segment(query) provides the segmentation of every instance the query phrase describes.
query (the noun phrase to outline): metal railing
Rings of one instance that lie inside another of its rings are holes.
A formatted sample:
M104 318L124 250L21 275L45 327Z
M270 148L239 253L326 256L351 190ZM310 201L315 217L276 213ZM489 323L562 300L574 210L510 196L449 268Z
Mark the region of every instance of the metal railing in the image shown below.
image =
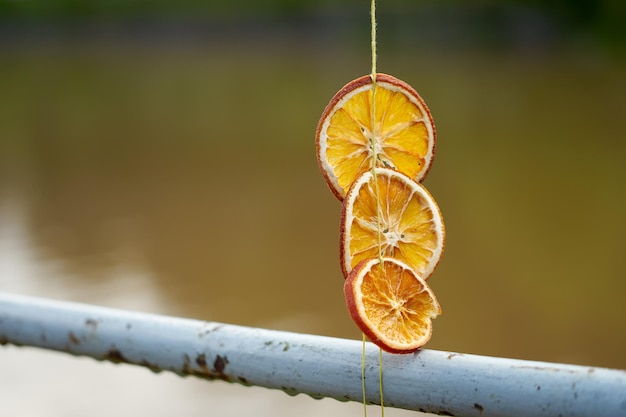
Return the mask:
M146 367L154 371L170 371L178 374L284 390L288 394L304 393L316 398L329 397L342 401L362 401L361 380L362 343L358 341L277 331L134 312L0 293L0 343L38 347L120 363L127 363ZM454 416L603 416L626 417L626 371L490 357L425 349L410 355L384 355L384 397L386 406ZM379 352L377 346L367 343L365 381L368 403L376 404L380 399L378 374Z

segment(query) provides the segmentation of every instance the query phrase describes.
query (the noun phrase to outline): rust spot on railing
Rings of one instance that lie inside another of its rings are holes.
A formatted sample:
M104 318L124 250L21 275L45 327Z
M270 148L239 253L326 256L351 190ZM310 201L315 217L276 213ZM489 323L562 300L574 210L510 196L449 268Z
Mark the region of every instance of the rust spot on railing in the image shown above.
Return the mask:
M149 368L152 371L156 373L159 373L163 370L158 366L153 364L145 359L142 359L139 364L142 366Z
M70 331L68 335L68 338L71 343L75 345L79 345L80 343L80 339L73 333L75 332Z
M221 375L224 375L224 370L227 364L228 364L228 360L226 356L223 357L219 355L217 355L213 365L216 372Z
M94 319L89 318L85 320L85 325L92 328L94 330L96 330L98 326L98 321Z
M196 356L195 363L199 368L198 370L192 363L192 361L189 355L185 354L181 371L181 375L191 375L211 380L218 379L228 382L233 382L233 378L225 373L225 369L229 362L226 356L217 355L213 363L213 368L209 367L205 353L201 353ZM248 380L242 376L237 376L235 382L239 382L245 384L249 384Z
M105 357L105 359L115 363L131 363L124 356L120 350L118 350L114 345L110 350L106 352L104 359Z
M196 358L196 363L202 368L207 370L208 371L206 359L206 357L204 353L203 354L199 354Z

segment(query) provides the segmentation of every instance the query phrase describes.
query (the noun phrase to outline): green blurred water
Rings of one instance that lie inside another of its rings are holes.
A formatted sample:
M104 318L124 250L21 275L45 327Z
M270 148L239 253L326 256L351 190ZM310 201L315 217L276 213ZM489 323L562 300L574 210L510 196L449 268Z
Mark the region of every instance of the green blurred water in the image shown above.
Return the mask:
M305 44L283 39L275 42L244 42L143 46L101 42L20 46L0 51L0 194L1 290L143 309L142 292L155 293L158 301L146 308L153 312L351 338L361 337L344 307L338 255L340 205L327 189L315 162L314 129L325 104L343 84L369 71L368 51L341 44ZM626 63L622 57L585 49L541 54L495 51L448 52L434 49L390 48L379 56L379 71L395 74L418 90L432 110L438 133L436 160L425 184L441 206L447 228L446 252L430 282L444 308L427 348L520 358L626 368L626 315L625 294L626 202Z

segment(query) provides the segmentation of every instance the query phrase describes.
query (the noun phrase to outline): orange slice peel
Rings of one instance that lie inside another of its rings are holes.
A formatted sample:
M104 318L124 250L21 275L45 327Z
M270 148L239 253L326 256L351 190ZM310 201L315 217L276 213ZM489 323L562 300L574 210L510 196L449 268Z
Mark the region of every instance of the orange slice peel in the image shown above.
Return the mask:
M376 154L375 166L392 168L401 172L418 182L426 177L435 154L436 132L432 117L428 108L420 96L411 86L393 76L378 73L376 77L375 114L373 124L372 117L371 104L373 85L371 76L367 75L351 81L335 94L323 112L316 130L316 145L318 165L330 189L339 200L343 199L352 184L358 176L372 168L372 157Z
M344 293L348 309L354 321L365 335L374 343L384 350L391 353L408 353L415 352L429 340L432 334L432 320L441 313L441 308L434 294L426 282L410 266L391 258L372 258L360 262L348 276L344 283Z

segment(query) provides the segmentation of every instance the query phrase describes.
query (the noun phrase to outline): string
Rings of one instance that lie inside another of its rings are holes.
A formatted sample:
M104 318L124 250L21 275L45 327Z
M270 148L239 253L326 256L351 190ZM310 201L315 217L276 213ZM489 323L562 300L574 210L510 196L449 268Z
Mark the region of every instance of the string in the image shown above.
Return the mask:
M377 227L378 253L379 263L382 267L383 262L382 249L382 244L381 211L379 196L379 190L377 178L377 173L376 169L378 157L378 140L376 136L376 103L377 81L377 74L376 67L377 63L376 40L376 4L375 0L371 0L371 54L372 60L371 67L372 92L371 96L370 117L371 122L370 143L372 154L371 169L374 185L374 190L377 206Z
M380 396L381 416L383 417L385 416L384 405L383 384L383 353L382 349L379 349L379 388Z
M371 133L370 144L372 151L372 157L371 168L374 185L374 190L377 207L377 228L378 250L379 266L383 267L383 259L382 246L383 236L381 224L381 209L379 189L376 169L378 158L378 140L376 136L377 131L376 120L376 103L377 81L377 44L376 31L377 27L376 18L376 0L371 0L371 9L370 13L371 17L371 76L372 85L371 106L371 112L370 116L371 122ZM385 417L384 406L383 381L383 358L382 349L379 349L379 387L381 411L381 416ZM362 369L364 371L365 365L365 361L363 358ZM365 390L364 378L364 373L362 380L363 384L363 390ZM365 391L364 391L364 407L365 405ZM362 351L364 356L365 350ZM364 340L364 348L365 346L365 338Z
M365 371L366 363L365 359L366 347L366 336L363 332L362 337L362 351L361 374L361 383L362 387L363 405L364 417L367 417L367 404L365 384Z
M375 0L372 0L371 3L371 46L372 70L373 82L375 85L376 65L377 56L376 51L376 9L376 5Z

